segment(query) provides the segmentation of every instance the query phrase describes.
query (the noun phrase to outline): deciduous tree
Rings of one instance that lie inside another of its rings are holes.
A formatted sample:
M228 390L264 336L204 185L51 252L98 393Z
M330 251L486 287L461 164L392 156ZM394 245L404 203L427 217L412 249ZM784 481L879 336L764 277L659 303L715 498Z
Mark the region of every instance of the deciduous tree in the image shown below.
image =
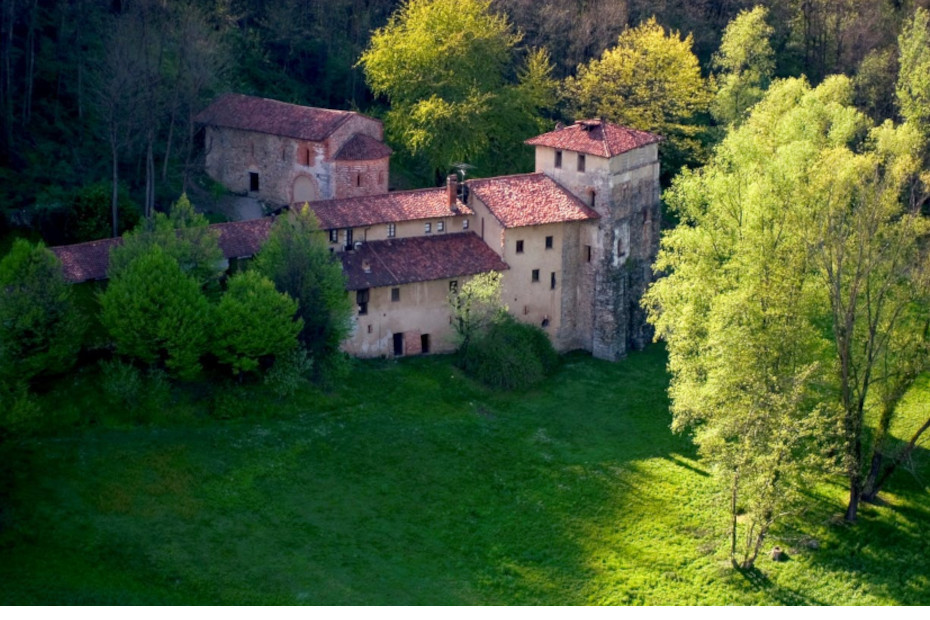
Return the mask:
M101 308L101 322L114 340L117 352L150 365L163 365L171 372L184 379L192 378L201 370L200 358L207 351L210 320L210 306L198 282L190 275L184 272L174 257L157 245L152 245L112 276L105 291L99 297Z
M79 351L85 324L73 302L70 285L65 282L60 263L53 253L41 244L33 245L27 241L18 239L0 263L0 379L12 382L27 382L37 375L61 372L72 366Z
M769 41L774 31L766 22L768 11L761 5L749 11L743 11L726 26L718 52L714 57L714 65L720 72L717 78L718 88L712 106L712 113L718 121L724 124L739 123L745 116L748 109L761 99L773 76L775 65L774 53Z
M549 102L540 101L508 75L514 62L514 49L520 39L504 16L490 11L490 0L408 0L390 18L388 24L374 32L370 45L359 60L369 86L376 95L386 97L391 106L385 119L388 137L413 155L422 157L433 175L440 178L454 163L484 158L485 167L497 165L491 153L505 153L522 148L522 140L531 136L519 134L519 129L539 118L538 110ZM538 64L544 57L530 55L532 63L522 77L534 80L548 76L548 70L541 71ZM530 87L535 96L547 91ZM482 175L497 172L494 168L482 170Z
M304 324L299 334L300 342L312 356L315 370L321 370L320 362L337 352L343 339L347 336L352 307L345 288L346 284L340 261L330 253L312 211L306 206L277 218L273 225L268 239L255 259L255 269L272 281L277 289L293 298L298 304L297 314Z
M683 163L694 163L700 159L701 144L698 137L703 128L697 116L708 111L710 93L702 76L697 59L691 50L692 40L690 35L684 38L676 31L667 32L654 18L622 33L614 47L605 51L601 57L579 67L577 75L565 81L570 107L576 117L602 117L614 122L657 133L667 138L664 164L667 170L677 170Z
M285 294L277 291L273 283L256 271L248 271L235 274L228 282L228 287L216 309L212 344L213 350L220 362L229 365L237 375L258 370L261 359L286 354L298 345L297 336L303 325L302 320L295 317L298 307L297 302Z

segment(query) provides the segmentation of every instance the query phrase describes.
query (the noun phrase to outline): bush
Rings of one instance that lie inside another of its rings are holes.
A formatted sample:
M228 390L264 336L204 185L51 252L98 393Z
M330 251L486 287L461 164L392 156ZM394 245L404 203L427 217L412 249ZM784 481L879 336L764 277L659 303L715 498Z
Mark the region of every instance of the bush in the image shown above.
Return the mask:
M127 420L145 421L161 412L170 401L170 384L164 371L154 368L144 372L134 365L117 360L100 362L103 378L101 387L106 400L113 411L128 413Z
M264 384L277 396L283 398L292 396L309 380L313 367L313 360L303 348L297 348L276 358L274 363L265 375Z
M37 399L33 393L29 391L26 383L7 384L0 382L0 438L6 435L26 435L40 428L43 423L43 413Z
M508 315L504 315L485 330L473 336L468 346L459 351L459 365L466 373L489 387L504 390L523 389L539 382L553 371L558 364L558 357L545 333L537 327L521 323Z

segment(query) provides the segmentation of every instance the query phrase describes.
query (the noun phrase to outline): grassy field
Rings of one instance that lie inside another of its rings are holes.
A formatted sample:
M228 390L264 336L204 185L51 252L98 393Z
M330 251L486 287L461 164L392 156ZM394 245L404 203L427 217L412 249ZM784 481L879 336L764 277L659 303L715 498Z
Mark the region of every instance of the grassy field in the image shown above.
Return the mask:
M326 394L311 390L280 403L255 386L232 394L245 416L217 421L186 391L161 421L119 428L100 410L96 375L88 369L43 397L43 405L80 424L74 433L12 442L0 448L0 604L160 604L165 603L392 604L930 604L930 557L926 535L930 521L929 487L907 472L897 475L882 506L865 506L856 528L829 524L842 509L843 488L826 484L811 496L811 510L804 520L784 526L770 542L787 548L791 559L780 564L763 557L752 574L738 574L726 563L725 506L687 438L669 433L663 350L656 346L617 365L571 355L555 377L535 392L495 395L468 381L443 357L357 364L345 388ZM912 399L916 415L930 392L930 383ZM920 472L930 473L926 451L917 455ZM820 544L816 551L801 543L811 538Z

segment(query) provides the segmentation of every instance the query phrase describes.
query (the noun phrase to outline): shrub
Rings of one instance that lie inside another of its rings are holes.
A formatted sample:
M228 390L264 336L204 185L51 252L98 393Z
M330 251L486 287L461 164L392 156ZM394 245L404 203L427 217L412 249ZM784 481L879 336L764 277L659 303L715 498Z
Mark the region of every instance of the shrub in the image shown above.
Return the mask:
M468 374L489 387L506 390L523 389L537 383L554 370L558 363L558 357L545 333L537 327L521 323L508 315L504 315L480 333L473 335L468 346L459 352L459 365Z
M313 360L303 348L296 348L282 355L277 357L274 363L264 377L264 384L277 396L282 398L293 396L310 377L313 367Z

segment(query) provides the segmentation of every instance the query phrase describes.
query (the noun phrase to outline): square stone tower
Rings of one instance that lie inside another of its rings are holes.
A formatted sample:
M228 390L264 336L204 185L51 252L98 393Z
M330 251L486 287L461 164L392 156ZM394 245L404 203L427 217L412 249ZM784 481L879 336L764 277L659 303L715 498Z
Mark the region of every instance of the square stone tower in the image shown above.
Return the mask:
M590 242L575 253L580 263L573 271L578 275L576 286L565 292L578 314L575 320L577 346L591 351L595 357L610 360L621 359L630 349L642 349L651 339L651 329L639 304L646 287L652 279L652 265L658 250L660 218L660 197L658 144L662 139L657 135L594 119L580 121L525 141L536 148L536 171L545 173L598 213L597 230Z

